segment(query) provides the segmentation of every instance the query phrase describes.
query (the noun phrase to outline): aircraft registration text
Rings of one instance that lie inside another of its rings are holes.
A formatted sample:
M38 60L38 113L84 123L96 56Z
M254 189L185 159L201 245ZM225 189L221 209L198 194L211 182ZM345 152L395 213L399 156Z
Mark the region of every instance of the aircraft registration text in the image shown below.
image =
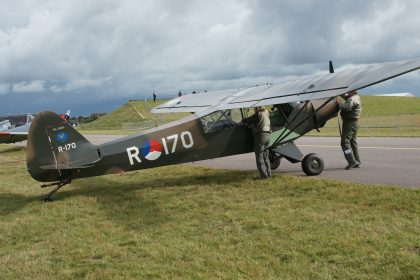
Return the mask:
M76 149L77 146L75 142L67 144L66 144L62 146L58 146L57 148L60 153L65 151L69 151L75 149Z
M191 132L187 131L183 131L182 133L170 135L166 137L161 138L160 142L153 139L146 140L144 144L139 148L135 146L130 147L126 149L130 165L134 165L136 162L141 164L140 152L144 158L148 160L155 160L159 158L162 154L168 155L172 154L176 152L181 144L183 149L188 149L194 146L194 141Z

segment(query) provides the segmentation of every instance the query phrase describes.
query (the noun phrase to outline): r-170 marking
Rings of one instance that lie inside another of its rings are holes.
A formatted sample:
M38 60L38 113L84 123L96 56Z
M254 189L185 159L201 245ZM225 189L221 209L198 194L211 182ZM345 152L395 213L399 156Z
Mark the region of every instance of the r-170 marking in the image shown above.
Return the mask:
M73 149L76 149L77 146L75 142L67 144L66 144L62 146L58 146L57 149L58 147L58 152L60 152L60 153L65 151L69 151Z

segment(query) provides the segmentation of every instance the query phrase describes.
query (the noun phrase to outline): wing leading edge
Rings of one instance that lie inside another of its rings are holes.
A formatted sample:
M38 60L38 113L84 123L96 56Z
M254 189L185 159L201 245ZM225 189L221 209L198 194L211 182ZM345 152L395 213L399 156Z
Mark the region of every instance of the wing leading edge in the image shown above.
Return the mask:
M153 109L152 113L181 112L208 113L212 111L238 108L242 108L311 100L338 96L354 90L359 90L398 76L420 69L420 59L407 60L368 65L358 68L332 73L306 76L274 84L247 88L208 92L191 95L187 95L173 99Z

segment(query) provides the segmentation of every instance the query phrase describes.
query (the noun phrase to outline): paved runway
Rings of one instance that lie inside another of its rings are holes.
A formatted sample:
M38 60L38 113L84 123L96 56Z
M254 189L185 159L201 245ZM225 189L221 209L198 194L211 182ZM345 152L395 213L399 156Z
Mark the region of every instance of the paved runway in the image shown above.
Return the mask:
M302 137L295 142L304 154L313 153L319 154L324 160L325 168L323 172L319 177L359 183L398 185L400 186L420 188L420 138L375 137L359 137L360 154L362 162L362 167L358 169L353 169L348 171L344 170L346 163L340 147L340 139L336 137ZM256 170L254 153L239 155L222 158L195 162L194 165L206 166L218 168L245 170ZM300 163L293 164L283 159L280 166L276 172L300 176L305 176L301 168ZM106 142L122 136L102 135L87 135L88 139L96 144Z

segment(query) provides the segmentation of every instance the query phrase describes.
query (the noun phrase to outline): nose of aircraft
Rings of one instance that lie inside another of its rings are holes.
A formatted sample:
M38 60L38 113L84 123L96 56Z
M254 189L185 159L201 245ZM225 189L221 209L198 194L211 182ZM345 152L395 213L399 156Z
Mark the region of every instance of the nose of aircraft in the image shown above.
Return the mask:
M323 105L326 101L325 99L321 100L315 100L311 101L312 104L316 112L316 124L318 128L324 126L325 122L332 118L337 116L338 114L339 109L337 104L335 98L334 98L323 106Z

